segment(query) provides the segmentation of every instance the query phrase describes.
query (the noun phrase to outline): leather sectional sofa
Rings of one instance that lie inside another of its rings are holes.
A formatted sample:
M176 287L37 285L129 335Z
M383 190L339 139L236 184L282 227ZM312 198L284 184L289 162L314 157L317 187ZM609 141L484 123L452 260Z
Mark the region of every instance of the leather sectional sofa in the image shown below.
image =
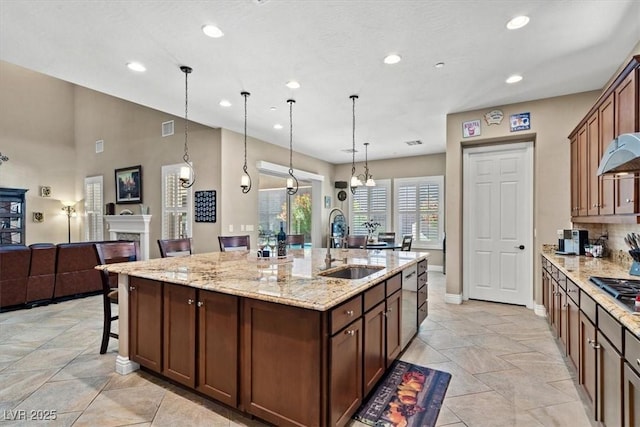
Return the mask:
M93 269L99 262L94 242L77 242L79 243L49 244L41 243L24 246L0 246L0 310L10 309L36 305L53 301L95 294L102 290L100 271Z

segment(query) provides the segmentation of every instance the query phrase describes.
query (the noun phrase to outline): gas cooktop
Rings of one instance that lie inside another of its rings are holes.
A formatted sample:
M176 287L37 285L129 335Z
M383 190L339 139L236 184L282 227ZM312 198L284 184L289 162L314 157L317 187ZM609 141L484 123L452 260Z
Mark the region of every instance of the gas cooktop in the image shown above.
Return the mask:
M640 294L640 280L603 277L599 277L591 276L590 281L610 295L629 310L633 312L640 312L640 308L635 307L635 302L636 296Z

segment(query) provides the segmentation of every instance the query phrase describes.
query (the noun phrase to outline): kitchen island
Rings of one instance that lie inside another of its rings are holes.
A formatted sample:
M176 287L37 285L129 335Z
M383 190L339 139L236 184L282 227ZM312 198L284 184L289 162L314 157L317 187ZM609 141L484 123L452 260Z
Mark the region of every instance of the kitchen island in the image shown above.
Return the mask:
M328 270L325 261L326 249L291 250L288 260L265 262L246 251L203 254L100 266L119 275L119 352L115 370L125 374L137 369L139 365L233 407L277 425L308 426L345 425L368 393L408 343L401 339L403 327L412 326L413 335L426 315L427 253L333 249L332 256L336 259ZM324 275L349 267L359 271L358 266L370 268L366 277L351 279L334 278ZM414 289L403 289L403 272L406 281L413 276ZM415 305L403 319L408 305ZM415 298L404 298L407 293L415 293Z

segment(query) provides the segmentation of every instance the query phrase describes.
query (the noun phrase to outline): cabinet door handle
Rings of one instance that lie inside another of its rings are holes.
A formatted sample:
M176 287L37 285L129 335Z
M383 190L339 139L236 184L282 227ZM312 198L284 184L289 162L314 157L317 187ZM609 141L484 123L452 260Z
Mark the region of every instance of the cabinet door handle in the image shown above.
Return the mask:
M192 299L188 299L188 301L187 301L189 305L192 305L195 301Z
M345 333L346 334L350 336L354 336L355 335L355 331L353 330L346 330Z
M404 278L407 279L408 279L412 277L417 273L413 272L411 273Z
M599 344L595 344L595 340L591 345L592 345L593 349L600 349L600 345Z
M566 291L569 293L572 292L578 292L578 290L576 289L570 289Z
M352 317L354 315L354 311L352 310L347 310L345 313L348 317Z
M562 304L562 308L567 308L568 305L566 304Z
M635 201L632 199L626 199L627 204L628 203L631 203Z
M133 286L129 286L129 291L135 291L136 288Z
M204 302L200 301L197 302L197 307L201 307L204 306Z
M640 359L636 359L637 366L638 364L640 367Z

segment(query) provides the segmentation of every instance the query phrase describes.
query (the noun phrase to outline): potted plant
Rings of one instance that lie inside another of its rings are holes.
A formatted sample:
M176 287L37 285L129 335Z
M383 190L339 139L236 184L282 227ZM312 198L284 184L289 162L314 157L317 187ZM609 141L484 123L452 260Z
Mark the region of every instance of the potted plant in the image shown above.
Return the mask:
M381 224L372 220L366 220L362 225L367 229L368 235L368 242L374 242L374 235L377 230L377 229Z

